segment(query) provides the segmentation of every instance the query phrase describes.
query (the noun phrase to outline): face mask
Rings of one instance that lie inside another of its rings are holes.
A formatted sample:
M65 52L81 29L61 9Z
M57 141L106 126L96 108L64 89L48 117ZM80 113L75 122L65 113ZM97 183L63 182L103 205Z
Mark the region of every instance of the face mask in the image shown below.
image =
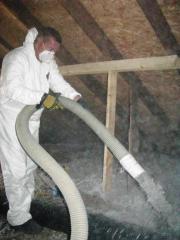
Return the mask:
M39 55L39 60L44 63L48 63L54 59L55 52L53 51L43 50L45 51L42 51Z

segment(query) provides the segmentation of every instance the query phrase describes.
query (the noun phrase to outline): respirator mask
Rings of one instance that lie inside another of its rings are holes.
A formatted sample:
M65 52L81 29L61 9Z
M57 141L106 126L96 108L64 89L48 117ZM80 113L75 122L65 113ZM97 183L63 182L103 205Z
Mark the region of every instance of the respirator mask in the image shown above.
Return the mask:
M55 52L53 51L46 50L42 51L39 55L39 60L44 63L50 63L54 58Z

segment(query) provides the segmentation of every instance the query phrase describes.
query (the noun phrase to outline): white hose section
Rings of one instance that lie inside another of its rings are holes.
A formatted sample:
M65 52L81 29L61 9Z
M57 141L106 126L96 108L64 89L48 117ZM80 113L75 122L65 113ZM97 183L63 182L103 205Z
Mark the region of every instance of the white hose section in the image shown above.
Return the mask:
M60 103L61 104L66 108L72 112L85 122L97 135L106 145L117 159L118 159L120 163L129 174L135 179L145 171L141 166L135 159L125 148L107 129L99 120L88 111L85 109L79 104L71 100L61 96L59 96L58 99Z
M86 210L82 199L79 192L76 187L74 183L68 175L60 165L40 146L30 133L29 128L29 119L36 110L34 106L26 106L20 113L17 118L16 123L16 130L17 136L22 146L29 156L46 172L47 172L52 179L59 188L63 195L67 204L69 210L71 223L71 240L88 240L88 222Z
M141 164L138 164L134 157L130 154L128 154L120 160L119 161L120 163L126 171L128 171L133 178L136 178L141 175L144 171L144 169L139 165Z

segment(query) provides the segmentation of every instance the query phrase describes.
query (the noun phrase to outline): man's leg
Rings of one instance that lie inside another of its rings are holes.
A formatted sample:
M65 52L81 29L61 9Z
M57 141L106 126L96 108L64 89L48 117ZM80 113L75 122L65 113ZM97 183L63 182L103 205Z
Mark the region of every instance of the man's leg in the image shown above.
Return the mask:
M0 114L0 131L1 135L0 154L0 158L3 176L6 194L9 202L9 210L7 214L7 219L10 224L14 229L22 231L31 234L38 233L43 229L36 222L32 220L32 217L29 211L34 190L34 178L33 173L36 168L36 164L34 164L32 160L28 158L26 154L20 145L16 135L15 128L15 123L16 119L19 109L9 106L1 105ZM39 122L36 118L35 124L30 124L30 129L32 130L32 134L39 129Z
M9 209L7 215L7 219L9 223L13 226L20 225L26 222L30 219L32 218L30 213L29 212L31 201L31 194L32 194L27 187L28 176L26 176L27 166L27 159L26 155L24 151L20 149L18 150L11 146L7 146L7 144L5 143L1 143L0 156L1 160L1 164L4 182L6 194L9 202Z

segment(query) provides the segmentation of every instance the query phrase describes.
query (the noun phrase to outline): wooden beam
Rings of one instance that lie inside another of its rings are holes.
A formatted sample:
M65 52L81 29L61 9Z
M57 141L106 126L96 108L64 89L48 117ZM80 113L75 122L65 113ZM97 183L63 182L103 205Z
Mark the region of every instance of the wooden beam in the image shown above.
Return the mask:
M165 17L162 12L158 3L157 4L157 0L136 0L143 11L148 20L151 25L164 48L168 51L169 54L177 54L180 50L180 46L177 41L173 33L172 32L170 27Z
M74 75L95 74L99 74L106 73L110 71L125 72L136 71L165 70L176 69L180 69L180 57L179 59L177 55L174 55L170 56L156 57L142 58L130 59L101 62L90 63L74 65L66 66L62 66L61 69L61 73L66 76L70 75Z
M4 46L5 49L10 50L13 48L7 41L2 38L2 36L0 36L0 43L3 47Z
M28 10L22 2L21 4L21 0L16 1L12 0L4 0L2 1L4 5L5 6L6 6L14 17L16 19L20 22L21 22L25 29L28 28L35 27L33 26L40 27L43 25L35 18L34 18Z
M108 73L108 88L107 101L106 120L106 127L114 136L115 128L116 108L116 104L117 84L117 72L114 72L112 71ZM113 157L112 155L106 146L105 145L104 154L104 159L103 178L103 189L105 192L111 190L112 180L112 163Z
M4 3L6 1L2 1L1 3L0 1L0 7L3 12L4 13L9 17L12 19L13 19L14 23L15 21L17 25L24 30L26 29L26 27L23 23L23 22L20 21L17 16L12 13L7 7Z
M63 6L70 14L82 29L87 35L96 45L104 55L104 57L108 58L107 60L111 59L114 60L121 59L124 57L123 56L113 43L107 36L103 30L97 23L95 20L79 0L74 0L68 1L64 0L60 0L60 1ZM165 126L169 123L169 119L164 111L156 99L151 93L142 83L141 79L135 74L131 72L127 73L121 73L121 75L126 82L132 86L132 83L138 90L138 96L144 103L153 115L156 115L159 119Z

